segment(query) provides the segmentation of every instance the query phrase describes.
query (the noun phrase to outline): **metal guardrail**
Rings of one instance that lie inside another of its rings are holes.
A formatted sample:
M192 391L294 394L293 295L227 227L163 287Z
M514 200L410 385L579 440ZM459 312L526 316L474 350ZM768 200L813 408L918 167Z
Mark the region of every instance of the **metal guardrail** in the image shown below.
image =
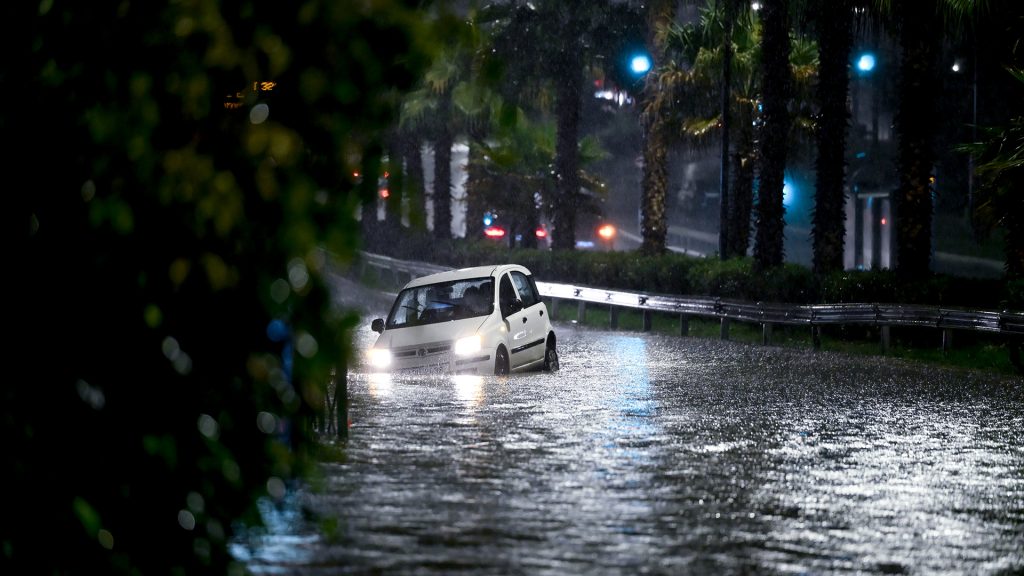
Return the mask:
M937 306L894 304L852 303L813 305L796 305L724 300L719 298L692 298L680 296L619 291L600 288L543 282L536 282L542 296L552 300L556 306L558 300L573 300L579 303L579 318L585 315L587 304L606 306L612 310L612 323L616 322L615 308L628 308L644 312L644 327L650 327L648 313L679 314L685 334L686 318L692 316L722 320L723 337L727 337L727 322L734 321L762 324L767 344L772 325L806 326L816 329L828 325L869 325L882 327L883 350L888 348L888 327L927 327L943 330L943 349L951 340L951 330L962 330L993 333L1010 336L1024 336L1024 312L972 310ZM453 269L426 263L405 261L362 251L360 263L379 269L381 274L390 272L396 282L403 282L401 274L410 278ZM815 345L819 334L815 329Z

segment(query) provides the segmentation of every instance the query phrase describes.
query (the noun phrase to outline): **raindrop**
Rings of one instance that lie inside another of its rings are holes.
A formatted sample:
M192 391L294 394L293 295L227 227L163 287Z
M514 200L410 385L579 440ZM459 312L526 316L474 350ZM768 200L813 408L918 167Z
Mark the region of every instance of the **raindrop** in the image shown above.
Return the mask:
M237 482L240 478L241 471L237 463L232 460L225 460L222 465L222 473L229 482Z
M275 302L280 304L285 302L290 294L291 290L287 281L279 278L272 283L270 289L271 297Z
M201 513L204 511L205 501L200 493L193 491L187 495L186 500L188 508L197 513Z
M254 106L250 111L250 123L257 125L263 123L269 116L269 106L263 102Z
M103 548L108 550L112 550L114 546L114 541L112 533L105 529L100 529L97 534L97 538L99 543Z
M174 367L177 372L182 375L186 375L190 373L192 366L192 362L190 356L184 353L180 353L177 358L174 359L173 364Z
M309 275L306 267L303 261L299 258L295 258L289 262L288 269L288 274L289 280L293 288L297 291L301 291L306 285L309 279Z
M318 344L315 338L308 333L304 332L298 336L296 343L296 349L304 358L312 358L318 352Z
M284 321L278 319L274 319L267 325L267 335L270 340L276 342L282 342L289 338L288 328Z
M207 438L214 440L216 439L219 433L219 426L215 419L211 416L206 414L201 414L198 420L198 428L201 434Z
M267 484L267 490L271 497L277 500L279 500L283 498L285 494L285 484L281 479L275 476L268 479Z
M144 309L144 320L149 328L157 328L162 322L162 312L156 305L150 304Z
M81 195L84 202L89 202L95 197L96 191L96 186L93 180L90 179L83 183L81 190Z
M257 426L260 431L266 434L271 434L277 429L277 420L276 416L266 411L262 411L257 416Z
M203 558L209 558L211 553L211 547L209 541L204 538L196 538L193 543L193 550L196 556Z
M207 520L206 530L211 539L218 540L224 540L225 535L222 524L218 521L214 519Z
M172 337L166 337L162 343L162 350L165 356L166 357L173 362L180 352L180 348L177 341Z
M105 396L100 389L92 386L83 380L77 380L76 387L80 398L88 405L95 410L101 410L105 404Z
M184 529L190 531L194 529L195 525L195 518L193 514L187 510L179 510L178 517L178 521L180 526Z

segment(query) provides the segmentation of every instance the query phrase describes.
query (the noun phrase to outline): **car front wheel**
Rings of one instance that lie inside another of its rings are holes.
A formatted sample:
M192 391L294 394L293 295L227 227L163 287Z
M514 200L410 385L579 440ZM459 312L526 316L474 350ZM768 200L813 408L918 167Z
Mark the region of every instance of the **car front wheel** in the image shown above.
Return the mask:
M559 360L556 348L553 344L549 344L546 350L543 367L544 370L550 372L554 372L559 370Z
M494 372L497 375L505 375L509 373L509 358L507 350L503 346L499 346L496 352Z

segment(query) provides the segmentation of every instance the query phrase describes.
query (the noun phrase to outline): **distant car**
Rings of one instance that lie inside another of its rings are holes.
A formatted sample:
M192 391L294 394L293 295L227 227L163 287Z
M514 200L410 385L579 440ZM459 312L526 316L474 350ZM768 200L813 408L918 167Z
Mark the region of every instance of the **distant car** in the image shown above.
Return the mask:
M533 275L527 268L514 263L461 269L429 275L410 281L398 294L387 318L374 319L370 327L380 335L368 353L371 366L382 371L413 369L438 369L457 374L504 374L534 370L558 371L559 367L556 339L547 309L540 297Z

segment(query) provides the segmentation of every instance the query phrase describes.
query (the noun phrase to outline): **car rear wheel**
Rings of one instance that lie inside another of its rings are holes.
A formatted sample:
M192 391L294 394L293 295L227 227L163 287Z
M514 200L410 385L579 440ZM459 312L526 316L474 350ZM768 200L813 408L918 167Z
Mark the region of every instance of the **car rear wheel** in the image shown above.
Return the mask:
M543 370L550 372L554 372L559 370L559 360L556 348L553 343L549 343L546 350L544 359Z
M494 372L497 375L505 375L509 373L509 357L507 351L503 346L499 346L496 352Z

